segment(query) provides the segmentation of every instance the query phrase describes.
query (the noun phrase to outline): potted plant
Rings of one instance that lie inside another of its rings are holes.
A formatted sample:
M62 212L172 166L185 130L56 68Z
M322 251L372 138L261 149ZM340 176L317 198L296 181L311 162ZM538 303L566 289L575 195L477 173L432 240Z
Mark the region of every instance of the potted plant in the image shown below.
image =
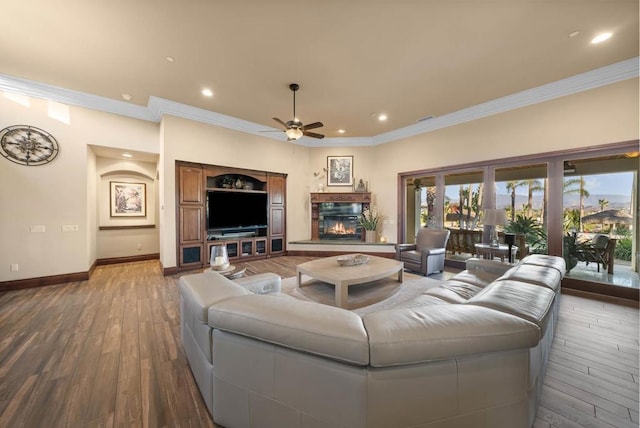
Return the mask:
M563 238L563 258L565 259L566 267L566 273L568 273L577 265L578 259L579 244L576 239L577 235L574 231L566 234Z
M221 178L220 183L221 187L226 188L232 188L234 183L234 181L232 177L228 175L225 175Z
M371 209L365 209L362 213L359 218L359 223L365 231L365 242L376 242L376 232L380 221L380 217L376 211Z

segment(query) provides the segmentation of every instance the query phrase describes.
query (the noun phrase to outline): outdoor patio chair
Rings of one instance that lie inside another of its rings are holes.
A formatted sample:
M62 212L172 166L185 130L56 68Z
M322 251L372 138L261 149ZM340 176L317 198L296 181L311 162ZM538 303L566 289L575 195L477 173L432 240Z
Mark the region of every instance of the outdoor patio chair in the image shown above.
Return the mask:
M596 263L598 272L600 272L600 264L602 264L604 269L607 267L609 259L608 250L609 237L607 235L597 234L590 241L579 244L577 252L577 257L579 261L586 262L587 266L591 263Z

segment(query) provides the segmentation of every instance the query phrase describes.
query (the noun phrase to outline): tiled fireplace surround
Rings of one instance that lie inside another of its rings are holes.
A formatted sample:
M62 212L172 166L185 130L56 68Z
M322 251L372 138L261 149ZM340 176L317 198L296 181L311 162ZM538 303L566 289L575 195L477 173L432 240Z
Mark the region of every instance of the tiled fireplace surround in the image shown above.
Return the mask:
M369 208L371 201L371 193L367 192L350 192L348 193L311 193L310 197L311 207L311 232L312 240L351 241L364 241L364 234L362 229L359 224L358 219L362 211Z

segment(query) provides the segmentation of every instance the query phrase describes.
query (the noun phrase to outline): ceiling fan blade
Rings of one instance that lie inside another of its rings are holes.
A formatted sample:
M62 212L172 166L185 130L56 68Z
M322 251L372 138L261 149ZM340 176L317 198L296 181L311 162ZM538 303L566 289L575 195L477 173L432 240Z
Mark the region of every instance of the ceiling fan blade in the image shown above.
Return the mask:
M316 128L323 127L323 123L319 122L315 122L304 126L303 128L306 130L314 129Z
M324 135L312 132L310 132L304 131L303 134L304 136L313 137L311 138L323 139L324 137Z
M281 124L283 127L288 128L285 122L284 123L281 119L274 117L272 119L277 122Z

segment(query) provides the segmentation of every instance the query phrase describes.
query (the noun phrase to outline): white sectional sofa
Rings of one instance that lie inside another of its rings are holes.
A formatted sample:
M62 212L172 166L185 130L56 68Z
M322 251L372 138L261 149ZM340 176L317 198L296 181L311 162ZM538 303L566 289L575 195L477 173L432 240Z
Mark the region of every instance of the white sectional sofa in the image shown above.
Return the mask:
M557 317L561 280L565 272L564 259L552 256L530 255L512 268L501 263L472 259L463 272L416 297L392 308L360 315L348 310L297 299L279 292L281 278L270 274L244 278L239 282L231 281L211 271L182 277L179 284L181 299L181 331L184 349L204 399L216 423L229 428L256 427L354 428L365 427L503 427L507 428L530 427L534 419Z

